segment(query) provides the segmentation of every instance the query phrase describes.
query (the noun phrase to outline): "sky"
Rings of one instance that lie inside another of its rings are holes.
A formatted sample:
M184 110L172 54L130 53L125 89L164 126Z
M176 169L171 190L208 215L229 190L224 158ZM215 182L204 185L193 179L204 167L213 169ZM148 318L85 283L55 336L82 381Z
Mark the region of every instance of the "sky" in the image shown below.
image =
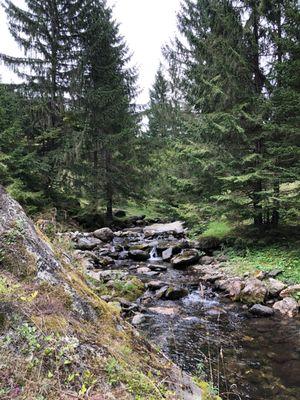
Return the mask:
M139 71L139 80L138 84L141 92L138 97L137 101L141 104L147 103L149 90L153 83L156 71L162 58L161 53L161 49L163 45L173 38L176 31L176 14L180 7L180 0L108 0L108 4L113 7L114 17L120 24L120 32L125 37L130 50L133 54L132 61ZM8 30L5 13L1 7L0 12L0 53L5 53L13 56L20 55L20 50L12 38ZM3 82L7 83L16 82L17 78L12 72L0 64L0 75ZM13 0L16 5L21 6L24 4L24 0Z

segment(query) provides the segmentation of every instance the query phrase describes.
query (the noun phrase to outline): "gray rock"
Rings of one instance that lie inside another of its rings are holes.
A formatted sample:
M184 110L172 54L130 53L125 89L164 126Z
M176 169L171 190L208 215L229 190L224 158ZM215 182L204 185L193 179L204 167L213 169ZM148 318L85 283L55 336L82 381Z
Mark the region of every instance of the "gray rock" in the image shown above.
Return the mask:
M258 279L254 278L250 278L245 281L245 286L241 292L240 297L241 301L245 303L250 304L263 303L265 299L267 293L267 289L265 284L261 281Z
M275 297L287 286L282 282L273 278L269 278L269 279L265 281L265 283L268 289L270 296Z
M273 305L273 309L277 312L284 316L291 317L291 318L297 315L298 313L299 307L298 303L294 298L290 297L286 297L282 300L277 302Z
M151 264L148 266L151 270L161 272L165 272L167 270L167 266L160 264Z
M131 322L132 324L132 325L136 326L141 324L145 322L146 318L144 314L138 313L140 314L137 314L133 317Z
M151 272L150 268L146 267L139 267L136 272L139 274L146 274Z
M94 230L93 236L103 241L104 242L109 242L113 239L114 235L113 231L110 228L107 227L99 229L95 231Z
M198 262L199 258L199 254L197 250L195 249L190 249L192 250L187 250L176 256L171 260L172 266L175 268L183 268L194 264Z
M256 304L252 306L249 311L253 314L258 316L267 317L274 315L274 309L270 307L265 306L260 304Z
M171 259L173 255L173 248L171 247L162 252L162 257L164 261L168 261L171 260Z
M174 316L179 313L179 308L177 307L150 307L149 310L151 312L168 316Z
M141 250L130 250L128 254L131 259L137 261L147 261L149 258L150 257L148 252Z
M148 226L145 227L143 231L146 238L147 237L153 237L163 235L172 235L179 236L184 234L183 222L177 221L173 223L163 224L155 224Z
M165 286L165 283L161 281L156 280L152 280L154 281L151 281L147 283L147 287L151 290L156 291L154 290L158 290Z
M76 244L75 247L80 250L92 250L94 249L102 243L100 239L89 237L91 238L80 238Z

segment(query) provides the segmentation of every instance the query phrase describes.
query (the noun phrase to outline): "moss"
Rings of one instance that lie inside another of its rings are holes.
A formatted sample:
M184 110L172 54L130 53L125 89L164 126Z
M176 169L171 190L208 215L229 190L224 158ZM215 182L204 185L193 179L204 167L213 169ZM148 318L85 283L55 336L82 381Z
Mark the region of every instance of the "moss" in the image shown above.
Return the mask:
M204 381L196 377L197 378L194 378L195 383L202 389L202 400L222 400L220 396L218 394L218 390L210 383Z
M37 271L36 266L36 259L35 255L30 252L26 247L21 237L16 237L13 243L7 241L7 236L4 235L0 240L1 253L1 257L0 262L4 269L12 273L16 276L23 278L27 278L35 275Z
M48 334L50 333L54 333L65 334L67 331L68 327L68 323L64 317L60 315L56 315L52 314L54 315L36 316L32 316L31 318L34 324L40 329L44 332Z

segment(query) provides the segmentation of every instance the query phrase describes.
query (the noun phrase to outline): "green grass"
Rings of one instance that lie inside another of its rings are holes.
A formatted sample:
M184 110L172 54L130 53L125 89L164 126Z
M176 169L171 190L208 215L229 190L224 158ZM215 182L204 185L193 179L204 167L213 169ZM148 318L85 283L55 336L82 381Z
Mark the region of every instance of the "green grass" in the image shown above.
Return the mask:
M215 237L221 239L223 239L231 233L233 229L233 226L227 221L214 221L209 223L207 229L202 233L202 237Z
M283 246L277 245L268 246L263 248L252 248L246 249L244 254L240 255L238 252L232 251L229 252L230 262L229 270L238 275L242 275L249 272L250 274L259 271L283 270L283 273L278 276L279 279L289 283L300 283L300 249L296 242L289 249Z

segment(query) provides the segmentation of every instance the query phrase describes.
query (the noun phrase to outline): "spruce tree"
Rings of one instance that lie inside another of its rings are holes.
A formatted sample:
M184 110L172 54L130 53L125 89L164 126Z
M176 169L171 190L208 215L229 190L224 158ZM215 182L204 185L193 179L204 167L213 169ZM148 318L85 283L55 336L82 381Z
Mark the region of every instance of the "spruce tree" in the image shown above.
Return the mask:
M129 55L126 43L120 34L118 26L113 19L111 10L104 1L94 0L96 1L87 1L83 4L79 18L73 28L79 32L77 39L80 52L80 57L74 83L75 91L74 96L76 108L81 110L84 121L84 128L82 137L83 151L85 155L85 161L92 172L92 186L90 190L90 196L96 206L105 197L107 215L108 219L112 219L113 201L123 194L129 195L133 191L134 171L134 148L136 136L135 111L132 103L135 93L135 72L128 67Z

